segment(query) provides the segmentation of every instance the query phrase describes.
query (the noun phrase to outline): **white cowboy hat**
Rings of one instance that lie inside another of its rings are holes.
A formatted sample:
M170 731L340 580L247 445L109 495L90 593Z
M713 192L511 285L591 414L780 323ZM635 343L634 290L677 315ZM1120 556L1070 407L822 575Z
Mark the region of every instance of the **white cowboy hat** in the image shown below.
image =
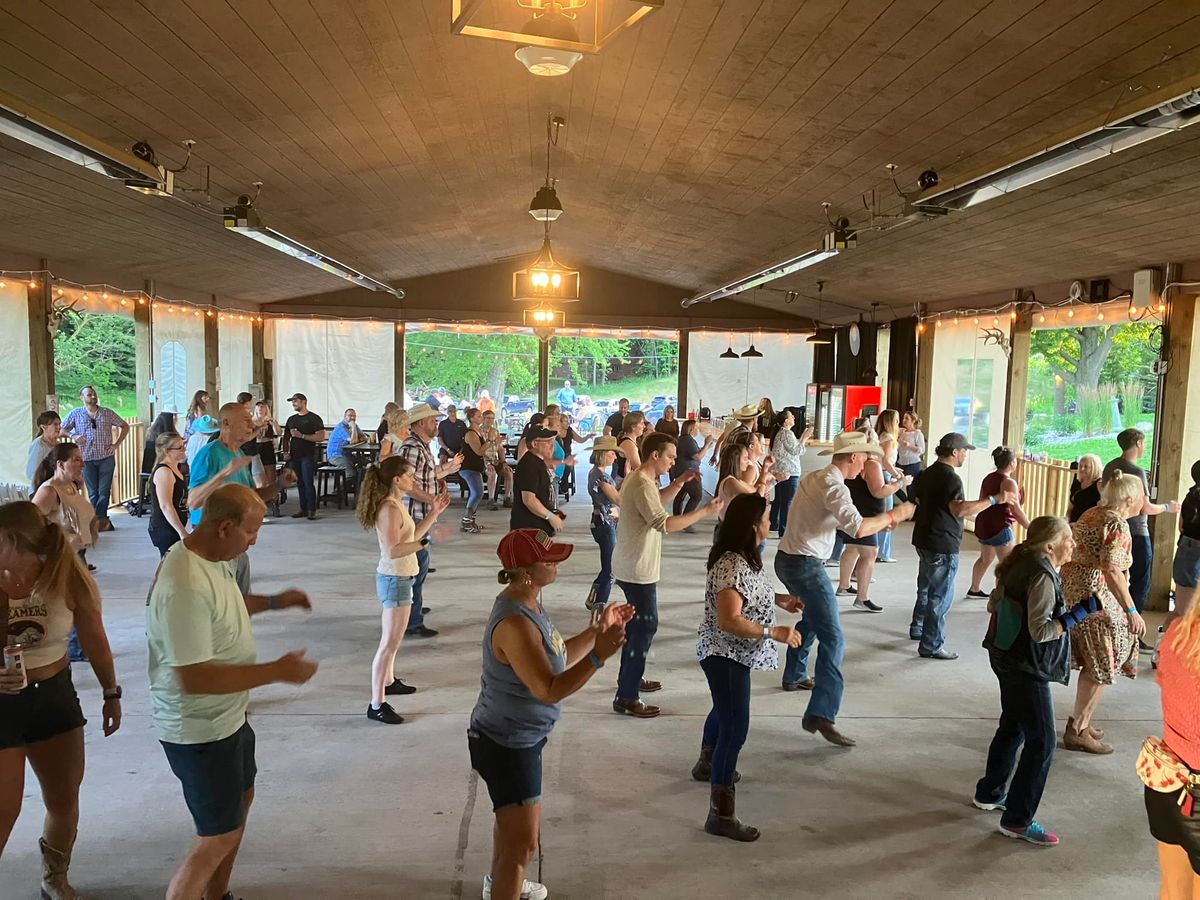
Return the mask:
M860 452L877 456L883 456L883 450L877 442L870 441L866 435L857 431L846 431L835 436L832 448L828 448L819 452L818 456L830 456Z
M733 417L739 420L750 420L755 419L762 415L762 411L755 404L747 404L733 412Z
M410 425L425 418L441 416L441 414L426 403L418 403L412 407L407 411L408 419Z

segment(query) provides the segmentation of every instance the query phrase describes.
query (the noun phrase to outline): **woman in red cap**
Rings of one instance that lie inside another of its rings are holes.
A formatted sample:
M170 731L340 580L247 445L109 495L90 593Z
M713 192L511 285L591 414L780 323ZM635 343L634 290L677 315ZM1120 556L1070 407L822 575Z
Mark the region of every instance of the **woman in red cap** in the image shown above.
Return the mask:
M538 529L517 529L504 536L496 550L503 566L498 581L506 586L497 597L485 629L481 691L471 717L468 739L472 767L486 783L496 817L491 873L484 878L483 900L545 900L546 886L524 879L539 837L541 788L541 752L560 714L560 701L580 689L625 642L625 624L633 615L633 606L608 604L596 623L565 642L539 601L542 588L556 581L557 565L569 557L574 545L553 542L549 535Z

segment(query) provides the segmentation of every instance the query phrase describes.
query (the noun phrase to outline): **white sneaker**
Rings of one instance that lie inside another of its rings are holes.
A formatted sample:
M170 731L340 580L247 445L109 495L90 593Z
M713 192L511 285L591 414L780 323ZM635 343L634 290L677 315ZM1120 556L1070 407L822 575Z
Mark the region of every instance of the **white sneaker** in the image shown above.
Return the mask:
M548 896L548 890L545 885L527 880L522 884L521 900L545 900ZM490 875L485 875L484 878L482 896L483 900L491 900L491 895L492 880Z

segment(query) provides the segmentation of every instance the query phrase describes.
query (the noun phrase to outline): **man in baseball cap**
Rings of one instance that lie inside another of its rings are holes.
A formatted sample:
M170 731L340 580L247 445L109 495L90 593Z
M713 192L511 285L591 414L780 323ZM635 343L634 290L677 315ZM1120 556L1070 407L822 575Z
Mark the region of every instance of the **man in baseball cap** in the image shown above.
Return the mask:
M944 632L945 618L953 602L955 576L958 569L964 517L977 514L992 505L1018 499L1006 493L978 500L965 500L961 479L955 470L965 463L968 451L976 449L961 433L954 432L943 435L934 451L938 460L922 473L911 493L917 505L912 540L919 557L917 596L908 636L919 643L918 652L923 659L954 660L959 655L945 648Z
M803 638L799 648L789 648L783 674L784 691L807 690L813 691L802 721L803 730L819 734L832 744L852 748L857 743L834 726L845 686L841 670L844 642L834 588L824 570L824 562L832 554L837 530L858 537L873 535L913 516L913 504L901 503L892 510L865 519L855 507L846 481L860 476L868 456L882 457L882 447L860 431L838 433L831 448L820 453L832 457L831 464L804 477L798 486L776 556L775 572L790 593L804 600L804 618L795 626ZM808 660L814 641L820 642L815 681L808 676Z
M556 534L562 529L566 514L557 509L549 467L552 463L554 445L558 432L539 423L528 426L524 436L528 450L517 464L514 475L513 503L510 518L510 529L539 529L550 535Z

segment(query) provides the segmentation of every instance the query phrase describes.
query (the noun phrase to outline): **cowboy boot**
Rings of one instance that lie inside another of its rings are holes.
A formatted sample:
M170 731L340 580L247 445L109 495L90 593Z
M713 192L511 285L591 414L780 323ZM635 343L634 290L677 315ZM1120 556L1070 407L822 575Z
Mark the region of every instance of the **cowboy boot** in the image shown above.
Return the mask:
M39 838L39 846L42 858L42 873L41 894L42 900L81 900L80 896L69 884L67 875L70 862L70 854L59 851L49 846L44 839Z
M760 835L759 829L744 824L736 817L735 806L735 788L731 785L710 785L710 808L704 828L707 833L730 838L742 842L751 842L757 840Z
M710 781L712 769L712 759L715 748L711 746L702 745L699 758L691 773L694 780L702 782ZM740 781L740 773L735 770L734 777L734 784Z

